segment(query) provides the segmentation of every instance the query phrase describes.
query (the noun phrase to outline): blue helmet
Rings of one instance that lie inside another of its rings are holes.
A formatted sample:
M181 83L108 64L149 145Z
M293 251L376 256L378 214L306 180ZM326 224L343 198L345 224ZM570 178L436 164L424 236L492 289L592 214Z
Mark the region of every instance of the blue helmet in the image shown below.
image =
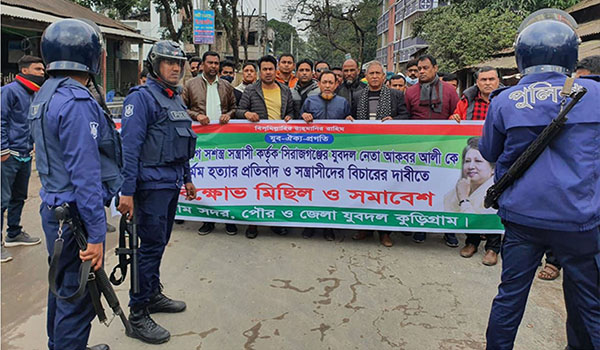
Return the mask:
M515 44L515 53L518 69L523 75L549 71L557 71L568 75L574 71L578 56L578 48L580 41L575 31L577 23L570 15L563 11L555 9L542 9L533 13L522 22Z
M47 27L42 36L41 41L41 53L45 63L47 72L59 70L79 71L97 75L100 71L100 63L102 52L102 39L100 33L89 24L77 19L64 19L56 22Z
M146 66L149 72L153 77L158 78L164 81L164 77L160 76L160 62L164 60L171 61L177 61L181 69L179 79L183 78L184 70L184 66L186 61L186 57L184 52L179 44L173 41L168 40L164 40L155 43L148 53Z

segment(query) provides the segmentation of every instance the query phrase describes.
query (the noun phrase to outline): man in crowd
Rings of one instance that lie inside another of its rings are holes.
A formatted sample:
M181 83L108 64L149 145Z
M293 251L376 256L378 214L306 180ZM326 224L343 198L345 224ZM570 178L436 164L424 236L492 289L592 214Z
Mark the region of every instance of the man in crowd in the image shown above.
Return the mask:
M236 98L236 105L239 105L242 95L246 87L252 84L256 81L257 77L257 71L256 67L254 63L247 62L243 65L242 70L242 82L234 89L234 93Z
M336 82L338 87L342 84L343 80L343 71L341 67L333 67L331 71L335 74L336 78Z
M271 56L263 56L258 62L260 73L260 80L246 87L238 108L235 113L237 118L242 119L244 118L252 122L258 122L261 120L283 120L287 121L291 120L294 114L294 105L290 89L283 84L275 80L277 61ZM251 239L256 238L258 234L258 228L254 225L249 225L246 231L246 237ZM271 227L272 231L280 235L287 235L287 228Z
M418 83L408 88L405 96L407 108L411 119L423 120L440 119L448 119L455 109L458 102L458 96L455 87L443 81L437 76L438 68L436 59L430 55L424 55L417 58L418 76ZM459 243L454 233L445 233L444 238L447 245L451 247L458 247ZM422 232L417 232L413 234L413 240L417 243L423 243L426 239L426 233Z
M384 85L385 75L383 67L381 63L376 61L367 66L366 78L368 83L368 87L355 93L354 104L352 107L353 116L347 119L354 120L354 119L363 120L378 120L385 121L394 119L398 120L403 119L408 119L409 116L406 110L403 92L391 89ZM380 241L385 247L390 247L394 244L390 236L390 232L384 231L379 231ZM352 238L355 240L363 240L372 234L372 231L364 230L359 230Z
M203 125L207 125L213 122L218 122L222 124L228 123L233 116L235 111L236 101L232 86L225 80L217 78L220 65L220 57L218 53L211 51L207 51L203 56L202 60L203 64L203 73L189 81L185 84L181 96L188 110L190 117ZM205 235L213 231L215 227L215 223L211 222L206 222L198 229L198 234ZM235 224L226 224L226 233L230 235L237 235L237 228Z
M483 66L475 73L476 85L466 89L453 114L450 118L460 123L461 120L485 120L487 114L490 101L490 94L499 87L500 82L497 70L489 66ZM487 234L485 246L486 253L482 261L485 266L494 266L497 262L501 244L501 234ZM481 239L481 234L467 234L465 245L460 251L460 255L465 258L470 258L477 252Z
M442 78L443 81L448 83L454 87L456 90L458 87L458 79L455 73L446 73Z
M473 86L465 90L461 99L458 103L453 114L449 118L459 122L462 120L485 120L488 111L490 94L499 87L500 82L497 70L494 67L486 66L481 68L475 73L476 85Z
M392 89L398 90L403 92L404 93L405 92L407 88L406 84L406 80L404 76L400 74L397 74L392 76L389 80L390 83L389 86Z
M296 75L298 79L298 82L295 88L291 89L292 95L294 102L295 112L298 114L308 96L317 95L320 93L318 82L313 79L313 66L312 61L305 59L298 62L297 66Z
M223 79L232 84L234 79L235 79L235 66L233 62L228 60L226 60L220 63L220 79Z
M28 187L32 164L32 155L33 147L28 118L29 108L34 95L40 88L44 81L44 65L41 58L33 56L22 56L17 63L19 72L13 82L1 87L1 165L0 169L1 177L1 205L2 215L0 227L3 229L4 214L7 210L7 233L4 244L1 248L1 261L6 262L12 260L12 255L4 248L24 245L35 245L40 243L41 239L37 237L32 237L21 228L21 215L28 192Z
M325 61L324 61L320 60L322 61L317 61L317 62L314 67L314 78L316 81L320 81L319 80L321 73L327 70L330 70L330 64Z
M185 56L179 44L171 41L161 41L154 44L148 55L147 64L149 79L145 85L134 87L124 101L122 134L124 166L123 170L124 178L118 210L127 217L135 219L140 240L138 255L139 275L139 293L130 292L130 323L133 331L127 335L152 344L159 344L170 340L170 332L156 323L149 315L157 312L172 313L183 312L186 308L185 302L173 300L164 295L160 277L160 267L165 249L170 239L181 188L185 186L186 200L196 199L196 190L190 175L189 160L194 157L194 151L188 145L195 140L191 119L179 94L180 88L177 84L183 74ZM210 58L204 57L203 62L208 64L203 74L211 74L214 81L218 67L218 58L211 54ZM194 78L189 82L206 79L202 76ZM194 116L201 115L196 109Z
M143 68L139 76L139 84L137 85L144 85L146 83L148 72L146 68Z
M492 97L479 146L481 154L487 161L496 163L495 177L496 183L550 122L571 99L558 93L565 90L569 93L583 87L588 91L570 111L568 122L524 173L502 193L498 201L498 213L504 224L505 232L502 248L503 264L500 284L492 305L486 336L487 348L497 350L512 349L525 310L529 292L541 257L549 246L564 268L563 282L564 298L567 313L566 322L567 349L600 349L600 177L600 159L597 154L600 147L600 115L597 111L600 97L600 85L592 77L567 80L576 69L579 42L573 18L562 10L544 9L544 14L533 13L523 24L515 42L515 55L519 71L523 77L516 86L495 90ZM536 99L528 97L530 89L540 85L556 93L557 99ZM526 97L527 108L513 98L516 93Z
M348 102L352 109L352 107L354 102L353 99L354 94L358 91L360 91L365 88L365 85L360 82L359 75L359 70L357 61L353 59L349 59L344 62L342 67L343 73L343 82L341 86L337 89L337 95L345 98Z
M407 84L407 88L417 84L418 82L418 76L419 72L418 67L418 59L414 59L407 62L406 72L405 76Z
M298 79L294 76L293 72L295 68L295 60L293 54L285 53L280 56L275 78L279 82L285 85L290 89L292 89L297 85Z
M600 75L600 55L593 55L595 56L590 56L583 59L579 61L576 67L576 71L575 72L577 77L589 75Z
M346 99L336 95L335 91L337 87L337 79L334 73L329 71L325 71L320 76L320 80L318 83L319 93L309 96L304 103L300 111L301 118L309 124L315 120L342 120L350 116L350 107ZM331 241L335 240L334 230L330 228L323 229L323 235L326 240ZM305 239L313 236L316 230L315 228L304 228L302 235Z
M50 282L54 287L48 294L47 328L49 349L108 350L106 343L87 348L92 322L96 315L87 287L80 296L74 292L80 284L79 274L89 272L82 265L85 260L94 271L102 267L106 234L106 220L103 204L109 202L118 191L122 184L120 150L113 147L119 144L119 136L112 122L104 116L104 112L87 88L88 81L100 72L100 64L103 51L101 33L84 21L73 19L62 19L48 26L42 36L40 45L50 78L44 84L33 99L28 117L31 127L31 134L36 146L36 167L41 183L40 195L41 199L40 214L45 235L49 261L51 261ZM56 208L68 205L68 219L79 221L86 231L87 245L85 250L80 250L70 225L57 221ZM75 296L66 300L67 295Z
M202 74L202 60L200 57L194 56L189 60L190 70L193 77L195 77L200 74Z

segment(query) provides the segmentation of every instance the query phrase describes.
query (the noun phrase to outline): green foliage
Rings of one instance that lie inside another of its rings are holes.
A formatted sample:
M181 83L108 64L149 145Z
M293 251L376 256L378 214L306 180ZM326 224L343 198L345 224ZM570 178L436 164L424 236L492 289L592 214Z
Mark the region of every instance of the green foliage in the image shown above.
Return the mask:
M502 0L456 0L449 6L441 7L425 13L415 22L413 35L421 37L427 41L429 45L428 52L438 59L440 70L445 71L454 71L487 59L494 53L508 47L513 43L518 27L523 19L532 12L541 8L552 7L565 8L573 5L578 0L520 0L516 1Z
M295 27L286 22L282 22L275 19L270 19L267 23L267 27L271 28L275 31L274 46L274 53L277 58L284 53L291 53L295 55L297 51L298 53L297 61L298 60L305 57L306 53L306 43L298 34ZM291 44L290 39L292 36L294 41L293 46L293 52L291 52Z
M150 6L150 0L71 0L74 2L88 8L94 8L97 12L106 13L110 17L114 19L125 19L134 13L148 10Z

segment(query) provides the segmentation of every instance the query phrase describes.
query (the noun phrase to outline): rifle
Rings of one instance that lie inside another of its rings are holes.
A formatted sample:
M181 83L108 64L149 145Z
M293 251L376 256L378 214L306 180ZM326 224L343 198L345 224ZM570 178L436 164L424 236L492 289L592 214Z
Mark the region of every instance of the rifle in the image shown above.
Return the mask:
M61 236L62 234L62 225L65 221L69 226L73 234L79 249L83 251L87 249L87 233L80 221L79 217L72 215L68 202L54 209L56 218L59 222L59 236L55 243L54 250L50 265L49 276L50 288L52 292L57 298L69 301L72 301L82 296L85 292L86 283L89 289L92 302L98 319L108 327L114 318L114 316L119 316L128 334L132 332L131 326L121 307L115 292L103 268L102 267L96 271L91 271L91 260L82 262L80 269L80 281L78 290L72 295L68 296L61 296L56 289L56 273L64 241ZM103 294L109 306L113 311L113 317L108 322L101 300Z
M588 91L583 87L574 92L570 92L570 87L573 84L567 80L561 93L564 97L569 96L573 99L561 110L557 117L553 119L551 123L543 129L543 130L537 137L515 161L501 178L501 179L488 189L484 201L484 207L498 209L498 200L502 193L524 174L526 170L530 167L549 144L561 131L568 119L567 115L570 111L581 99ZM569 92L565 94L567 87Z
M119 247L115 248L115 253L119 258L119 264L115 266L110 276L111 283L118 286L124 282L127 274L127 265L131 265L131 273L130 277L131 283L131 289L132 293L139 293L138 264L138 252L139 242L137 232L137 225L134 220L135 218L128 219L126 216L122 216L119 225ZM126 236L128 236L128 248L126 245ZM117 272L119 272L120 277L117 278Z

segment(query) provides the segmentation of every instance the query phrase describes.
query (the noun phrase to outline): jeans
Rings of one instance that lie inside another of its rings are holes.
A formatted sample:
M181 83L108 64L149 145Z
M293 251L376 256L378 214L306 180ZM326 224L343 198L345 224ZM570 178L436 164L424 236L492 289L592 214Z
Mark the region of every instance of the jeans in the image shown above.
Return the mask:
M7 209L7 235L12 238L21 233L22 226L20 224L24 202L27 197L28 191L28 185L31 172L31 160L24 162L17 160L12 154L6 161L2 162L0 169L1 177L1 202L2 218L0 221L1 228L3 228L4 213Z

